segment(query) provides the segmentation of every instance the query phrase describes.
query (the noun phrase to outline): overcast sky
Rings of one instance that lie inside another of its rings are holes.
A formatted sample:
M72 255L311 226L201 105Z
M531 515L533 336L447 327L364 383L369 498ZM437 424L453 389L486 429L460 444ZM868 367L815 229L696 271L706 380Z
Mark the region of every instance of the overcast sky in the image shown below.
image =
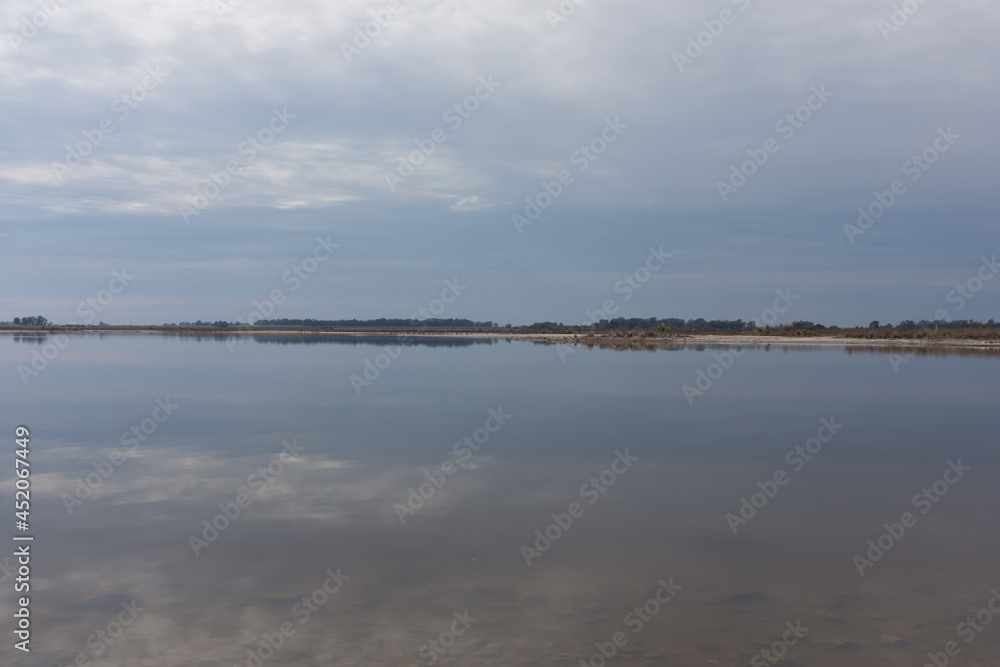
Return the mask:
M110 286L119 292L96 318L115 324L246 319L258 302L282 290L273 317L406 317L440 297L447 280L462 287L440 316L518 323L549 319L578 324L610 298L621 316L756 318L786 288L799 298L785 317L845 325L928 318L943 308L954 318L998 318L998 279L959 306L948 294L1000 251L996 233L1000 6L987 0L865 1L718 0L714 2L608 1L337 0L47 0L7 0L0 8L0 320L39 313L64 324L84 321L79 304ZM661 249L672 256L640 270L633 289L620 281ZM852 231L861 207L880 213L877 192L888 210Z

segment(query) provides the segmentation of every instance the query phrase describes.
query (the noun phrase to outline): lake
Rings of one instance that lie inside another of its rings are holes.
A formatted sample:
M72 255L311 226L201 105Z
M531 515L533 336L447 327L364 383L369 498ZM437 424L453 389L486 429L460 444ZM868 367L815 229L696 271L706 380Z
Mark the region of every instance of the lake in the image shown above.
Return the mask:
M652 352L583 349L561 358L555 346L487 339L425 339L396 347L394 338L259 337L234 344L226 338L143 335L74 335L61 340L0 337L3 419L10 447L0 478L12 494L15 426L31 430L32 652L16 651L9 632L0 653L4 664L169 666L296 665L909 665L939 664L994 665L1000 652L1000 569L997 421L998 357L968 355L918 356L894 368L886 354L818 348L690 348ZM4 548L3 614L13 613L13 548ZM35 358L36 374L19 375Z

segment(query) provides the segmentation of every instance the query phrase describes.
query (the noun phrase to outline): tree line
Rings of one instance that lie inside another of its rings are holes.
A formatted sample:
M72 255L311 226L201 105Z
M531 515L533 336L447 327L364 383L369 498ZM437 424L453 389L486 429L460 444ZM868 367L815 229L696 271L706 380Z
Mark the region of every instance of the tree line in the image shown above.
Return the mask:
M426 327L441 328L496 328L497 324L491 321L479 322L467 319L449 318L444 319L434 318L424 320L397 318L383 318L364 320L353 319L344 320L290 319L261 320L257 321L257 325L274 326L287 326L362 329L367 328L422 328Z
M515 331L541 331L557 329L570 329L578 331L590 331L642 329L705 331L753 331L758 327L754 321L668 318L620 318L604 319L589 325L566 325L560 322L544 321L522 326L500 325L493 321L478 321L456 318L434 318L423 320L407 318L348 319L334 320L310 319L285 319L258 320L256 326L350 329L407 329L430 328L453 329L503 329ZM895 325L874 320L868 324L868 329L1000 329L1000 324L991 319L986 322L969 319L957 320L904 320ZM161 325L165 327L202 327L225 328L242 326L238 322L196 320L198 321ZM14 317L12 324L23 326L49 326L54 324L44 316ZM784 324L781 328L822 330L828 327L810 321L800 320ZM108 326L102 321L99 326Z
M48 319L42 316L31 316L33 317L13 318L13 325L39 326L46 326L50 323Z

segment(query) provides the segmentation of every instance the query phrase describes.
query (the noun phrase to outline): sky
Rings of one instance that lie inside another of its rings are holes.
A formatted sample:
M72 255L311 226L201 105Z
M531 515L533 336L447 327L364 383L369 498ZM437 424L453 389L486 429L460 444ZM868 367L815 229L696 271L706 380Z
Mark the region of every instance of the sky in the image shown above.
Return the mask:
M334 319L431 315L522 324L545 320L579 325L601 310L613 316L758 319L783 294L792 296L783 318L849 326L914 319L999 319L995 228L1000 6L986 0L794 2L790 0L647 1L295 0L7 0L0 10L0 320L41 314L58 323L150 324L202 320L245 321L253 316Z

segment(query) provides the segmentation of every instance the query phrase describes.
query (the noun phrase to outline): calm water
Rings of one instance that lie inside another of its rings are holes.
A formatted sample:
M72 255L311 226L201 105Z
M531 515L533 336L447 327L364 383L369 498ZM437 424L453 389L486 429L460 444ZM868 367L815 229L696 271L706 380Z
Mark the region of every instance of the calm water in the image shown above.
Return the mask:
M596 643L613 655L607 664L692 666L766 664L768 656L784 665L924 665L951 640L961 652L952 665L997 665L1000 623L958 626L985 607L1000 584L996 424L1000 363L990 357L918 356L894 373L885 355L818 350L748 350L691 406L681 390L712 364L714 349L649 352L580 351L562 363L553 346L503 342L404 346L374 381L355 392L350 379L384 350L374 344L245 342L229 350L223 340L124 335L75 337L26 388L16 372L41 344L0 336L2 425L10 446L0 473L6 499L12 491L14 426L32 428L32 640L31 655L14 650L9 628L13 604L11 577L2 582L3 664L51 666L82 659L93 665L555 665L604 664ZM905 511L914 519L878 562L855 563ZM810 461L793 452L818 434L822 418L836 425ZM744 524L735 524L743 498L765 505ZM912 499L926 487L934 500Z

